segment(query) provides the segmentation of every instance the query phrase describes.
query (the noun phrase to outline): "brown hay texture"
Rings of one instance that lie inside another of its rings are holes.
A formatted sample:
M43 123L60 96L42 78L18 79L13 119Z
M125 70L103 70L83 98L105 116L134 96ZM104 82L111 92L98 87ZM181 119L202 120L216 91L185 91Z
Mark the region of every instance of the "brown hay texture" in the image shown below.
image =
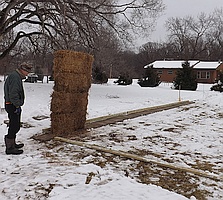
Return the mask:
M54 90L52 95L51 106L51 132L55 135L60 135L71 134L80 129L83 129L85 125L88 101L88 92L91 85L91 75L93 59L93 56L85 53L66 50L60 50L54 53Z
M89 88L91 84L91 75L90 78L85 74L81 74L62 72L64 73L54 73L54 78L55 82L54 89L56 91L63 91L69 93L79 93L88 92Z

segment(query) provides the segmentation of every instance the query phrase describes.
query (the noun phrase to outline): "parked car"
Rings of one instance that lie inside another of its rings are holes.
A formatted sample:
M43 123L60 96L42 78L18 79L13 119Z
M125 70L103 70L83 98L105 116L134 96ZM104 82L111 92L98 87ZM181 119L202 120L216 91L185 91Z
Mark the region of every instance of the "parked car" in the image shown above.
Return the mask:
M34 83L37 82L38 77L39 76L34 73L29 73L25 81L26 82Z

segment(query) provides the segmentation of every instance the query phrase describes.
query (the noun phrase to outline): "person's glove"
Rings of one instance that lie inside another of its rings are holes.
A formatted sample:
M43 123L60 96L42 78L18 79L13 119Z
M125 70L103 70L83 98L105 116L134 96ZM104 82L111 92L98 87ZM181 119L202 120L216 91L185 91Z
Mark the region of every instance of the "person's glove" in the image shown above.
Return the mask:
M20 106L16 107L16 110L13 112L18 115L22 112L20 111L22 111Z

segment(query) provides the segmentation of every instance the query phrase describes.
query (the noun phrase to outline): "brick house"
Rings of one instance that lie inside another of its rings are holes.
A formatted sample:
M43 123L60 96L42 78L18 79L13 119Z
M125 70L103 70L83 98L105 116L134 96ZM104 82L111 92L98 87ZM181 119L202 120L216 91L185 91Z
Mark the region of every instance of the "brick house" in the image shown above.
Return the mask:
M218 81L218 76L220 72L223 72L223 63L221 62L197 61L199 60L189 60L190 66L193 67L196 74L198 83L214 83L217 79ZM163 82L173 82L174 79L176 75L177 70L181 68L182 68L182 63L186 62L182 60L178 60L168 61L162 60L164 61L156 61L145 66L144 68L146 68L151 67L155 69L156 73L160 76L160 80Z
M200 83L212 83L216 82L219 78L219 73L223 73L223 63L221 62L216 62L202 61L198 63L194 66L194 69L196 73L197 77L197 82Z

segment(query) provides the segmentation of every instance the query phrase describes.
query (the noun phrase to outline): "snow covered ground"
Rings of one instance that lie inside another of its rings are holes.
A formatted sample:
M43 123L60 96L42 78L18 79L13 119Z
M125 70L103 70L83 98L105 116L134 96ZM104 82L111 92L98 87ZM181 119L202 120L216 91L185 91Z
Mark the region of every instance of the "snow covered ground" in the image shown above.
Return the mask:
M7 119L7 114L1 110L0 117L0 131L2 139L0 141L0 160L1 164L0 185L0 199L4 200L13 199L41 199L59 200L63 199L98 200L119 200L123 199L134 200L174 200L199 199L218 200L223 199L223 182L179 171L161 167L151 163L145 163L120 157L105 153L53 140L44 144L30 138L34 135L42 133L42 129L50 127L50 96L52 92L53 82L43 83L24 83L26 95L26 101L23 107L22 120L24 124L18 135L18 140L25 143L24 154L18 156L4 155L5 147L3 141L7 128L3 121ZM89 92L88 119L106 115L118 113L136 109L176 102L180 100L190 100L195 102L189 105L140 117L115 124L102 127L92 130L82 138L74 138L90 144L94 144L139 155L149 159L184 167L189 167L200 170L218 177L222 177L223 167L223 131L222 127L223 113L223 102L222 93L210 91L210 85L199 84L197 91L178 91L170 89L171 84L163 83L155 88L141 88L135 81L133 85L125 86L120 86L113 84L113 80L109 80L108 84L99 85L93 84ZM0 106L4 107L3 94L3 86L4 82L0 82ZM37 120L39 116L46 116L42 119Z

